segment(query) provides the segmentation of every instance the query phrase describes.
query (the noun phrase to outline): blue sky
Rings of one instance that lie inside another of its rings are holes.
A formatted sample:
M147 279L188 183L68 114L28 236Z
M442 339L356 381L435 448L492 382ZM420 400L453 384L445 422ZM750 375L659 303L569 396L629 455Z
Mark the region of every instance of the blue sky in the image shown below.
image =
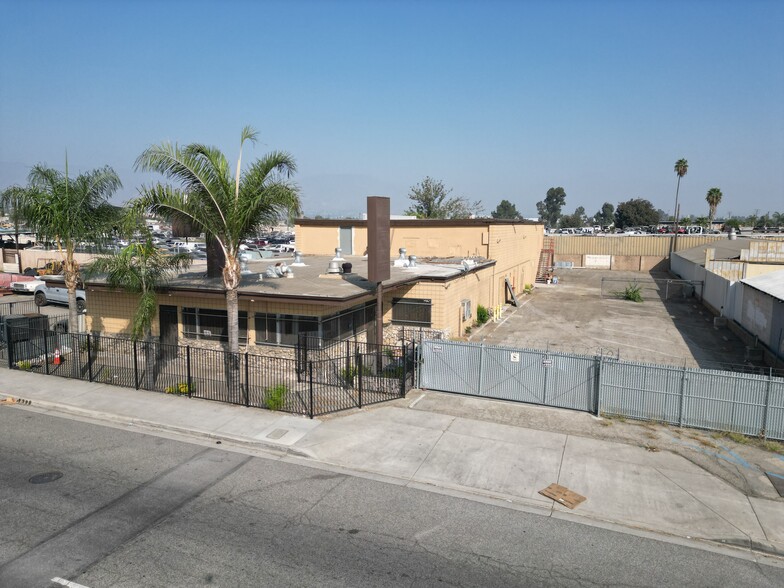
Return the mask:
M553 185L566 188L566 213L582 205L590 215L607 202L644 198L663 210L672 212L676 180L672 164L683 156L691 166L681 185L682 214L707 215L706 191L715 185L725 193L718 215L784 210L784 1L592 1L572 2L386 1L201 2L193 0L81 1L0 0L0 188L25 181L30 167L38 162L63 169L66 150L72 172L111 164L124 182L117 203L135 197L139 185L154 178L133 172L133 162L143 149L160 141L201 142L217 146L236 162L241 127L250 124L260 132L260 143L244 153L245 161L274 149L289 151L296 158L305 214L354 217L364 211L366 195L390 196L394 214L407 208L410 187L428 175L452 187L454 195L482 201L488 214L503 198L512 201L525 216L536 216L535 205Z

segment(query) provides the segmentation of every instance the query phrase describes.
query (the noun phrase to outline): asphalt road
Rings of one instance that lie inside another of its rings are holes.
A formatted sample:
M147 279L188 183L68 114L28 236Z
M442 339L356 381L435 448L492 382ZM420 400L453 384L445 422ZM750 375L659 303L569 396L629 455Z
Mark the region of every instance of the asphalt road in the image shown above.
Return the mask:
M521 512L516 510L259 456L50 416L17 407L0 407L0 586L9 588L61 586L51 580L60 577L90 588L154 586L606 586L784 586L784 567ZM63 475L48 482L34 476L55 472Z

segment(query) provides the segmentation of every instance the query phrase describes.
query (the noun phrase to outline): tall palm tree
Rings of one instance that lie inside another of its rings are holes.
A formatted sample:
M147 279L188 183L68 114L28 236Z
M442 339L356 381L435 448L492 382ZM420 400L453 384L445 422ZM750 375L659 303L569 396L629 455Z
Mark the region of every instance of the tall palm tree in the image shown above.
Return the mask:
M24 206L29 190L20 186L12 186L0 193L0 204L10 219L14 226L14 232L15 244L17 252L18 270L20 274L23 272L21 255L19 241L20 227L24 221L23 212Z
M233 357L239 350L238 305L238 289L241 277L239 259L241 241L263 224L274 224L280 218L300 211L299 188L289 180L297 168L294 159L287 153L274 151L256 160L246 169L242 170L242 149L246 140L255 143L258 134L250 127L245 127L241 134L240 149L234 175L225 155L216 148L196 143L181 147L167 143L150 147L138 157L135 166L137 170L158 172L176 184L158 184L140 188L141 196L135 205L143 210L166 217L188 220L203 230L218 247L225 260L222 275L226 298L228 325L228 350ZM235 391L230 378L229 389ZM230 369L227 376L233 377Z
M80 278L80 264L74 259L75 248L80 241L95 241L107 233L107 228L117 211L107 201L122 184L116 172L109 166L85 172L72 179L68 178L68 166L67 161L65 174L42 165L35 165L28 176L29 192L24 204L24 215L29 225L36 233L38 239L53 242L61 258L65 284L68 290L69 312L69 331L73 333L77 330L76 288Z
M675 172L678 177L676 191L676 197L674 215L674 228L673 249L673 253L676 249L678 232L679 210L679 203L678 205L680 180L688 173L688 161L684 157L675 162L674 169Z
M86 269L85 273L90 276L105 274L107 283L111 288L117 288L138 296L138 301L131 325L131 333L133 340L143 339L146 344L145 349L146 364L144 388L151 390L154 386L153 368L154 358L152 342L152 324L157 311L157 302L156 291L167 284L170 278L174 276L179 270L187 268L191 262L189 254L165 255L157 249L148 235L144 242L134 242L123 248L118 255L101 257L96 260Z
M709 189L706 196L706 200L709 205L709 217L711 225L712 225L716 212L717 208L721 201L723 195L720 189L715 187Z

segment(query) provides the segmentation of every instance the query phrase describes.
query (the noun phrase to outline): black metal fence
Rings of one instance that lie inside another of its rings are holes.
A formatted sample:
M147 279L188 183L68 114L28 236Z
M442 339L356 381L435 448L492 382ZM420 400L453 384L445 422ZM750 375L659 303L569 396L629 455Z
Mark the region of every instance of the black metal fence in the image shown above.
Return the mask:
M142 341L87 334L72 334L51 329L47 324L29 323L23 326L5 325L3 337L3 359L8 368L180 395L287 412L312 417L403 397L414 385L414 346L404 343L399 346L377 346L358 342L340 343L339 354L334 347L322 345L303 352L299 348L295 359Z

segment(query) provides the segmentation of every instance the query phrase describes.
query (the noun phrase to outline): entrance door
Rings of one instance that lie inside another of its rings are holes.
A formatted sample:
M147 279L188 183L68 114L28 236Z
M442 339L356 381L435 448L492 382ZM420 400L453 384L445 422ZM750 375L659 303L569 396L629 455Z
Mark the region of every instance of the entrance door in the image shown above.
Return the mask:
M341 250L344 255L353 255L353 244L352 233L353 227L349 226L347 227L340 227L339 240Z
M178 342L178 315L176 306L160 305L159 309L160 337L162 356L166 358L176 357L177 351L176 347Z

